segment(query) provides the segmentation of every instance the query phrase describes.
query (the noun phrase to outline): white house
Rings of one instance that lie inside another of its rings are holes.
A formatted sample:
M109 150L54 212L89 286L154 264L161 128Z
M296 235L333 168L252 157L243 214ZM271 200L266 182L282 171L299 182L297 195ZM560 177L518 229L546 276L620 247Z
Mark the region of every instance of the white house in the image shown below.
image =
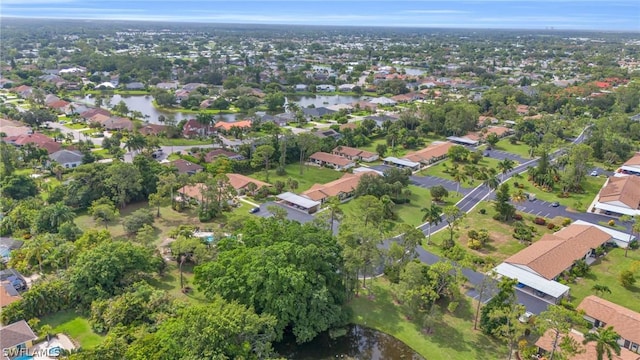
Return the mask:
M50 154L49 157L51 161L54 161L66 168L74 168L82 164L83 154L78 151L75 151L63 149Z

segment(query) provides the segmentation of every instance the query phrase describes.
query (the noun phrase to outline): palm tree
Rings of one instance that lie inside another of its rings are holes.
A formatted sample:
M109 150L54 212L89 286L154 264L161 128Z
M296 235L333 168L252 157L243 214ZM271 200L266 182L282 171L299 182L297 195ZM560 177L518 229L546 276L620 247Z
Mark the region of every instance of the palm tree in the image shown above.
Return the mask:
M427 244L430 245L431 233L431 225L438 225L442 221L441 216L442 212L442 208L441 208L434 204L432 204L428 207L422 208L421 211L425 213L423 216L422 221L425 221L429 223L428 230L428 237Z
M520 189L512 194L511 199L513 202L517 203L521 203L525 201L526 201L527 197L525 193Z
M146 143L146 139L143 135L138 132L134 132L136 133L130 134L125 143L125 148L126 146L127 150L133 153L136 151L141 150L145 147Z
M502 160L497 164L498 169L500 170L502 174L501 181L504 181L504 176L515 167L515 162L510 159L506 158Z
M592 288L593 291L597 294L602 294L606 293L611 294L611 291L609 287L605 285L597 284L595 284Z
M27 251L26 257L31 259L35 259L38 264L40 274L43 274L42 264L45 256L52 250L53 244L47 237L41 235L33 238L28 241L25 247Z
M490 193L495 190L499 186L500 182L496 176L489 176L484 180L483 185L487 186L490 190Z
M334 222L344 213L340 207L341 203L340 199L336 196L331 196L333 197L329 197L325 203L327 207L327 209L330 213L330 230L333 235L334 229Z
M590 342L596 342L596 350L597 360L603 360L605 352L608 359L612 360L613 358L612 352L619 356L621 351L621 346L617 343L621 336L615 332L612 326L609 326L605 328L598 328L596 332L590 332L585 334L583 344L586 344Z
M462 182L467 180L467 175L456 166L453 167L449 169L449 174L453 179L456 183L457 186L456 191L459 195L460 194L459 187Z

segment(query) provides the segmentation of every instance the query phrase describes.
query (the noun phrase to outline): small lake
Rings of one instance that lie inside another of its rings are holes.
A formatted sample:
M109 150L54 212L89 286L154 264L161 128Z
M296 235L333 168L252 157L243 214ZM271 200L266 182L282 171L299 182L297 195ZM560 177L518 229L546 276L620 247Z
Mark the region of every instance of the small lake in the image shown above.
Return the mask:
M140 111L143 114L147 116L146 120L153 124L160 124L158 117L163 114L166 117L173 116L178 123L180 120L195 118L196 114L177 112L168 112L157 109L153 106L153 97L150 95L138 95L126 96L115 94L110 99L110 105L114 106L123 100L130 110ZM236 120L236 114L215 115L216 120L221 119L225 121L232 122ZM95 105L95 99L93 95L88 95L83 98L76 98L81 102L91 105Z
M372 329L355 325L349 325L345 335L332 339L327 332L320 334L312 341L298 346L292 336L274 345L275 349L279 354L287 359L296 360L318 360L341 359L380 360L425 360L405 344L389 335Z
M358 101L363 98L359 96L339 95L318 95L314 96L288 96L287 99L290 102L296 102L299 106L304 108L313 105L316 107L320 107L341 104L350 104Z

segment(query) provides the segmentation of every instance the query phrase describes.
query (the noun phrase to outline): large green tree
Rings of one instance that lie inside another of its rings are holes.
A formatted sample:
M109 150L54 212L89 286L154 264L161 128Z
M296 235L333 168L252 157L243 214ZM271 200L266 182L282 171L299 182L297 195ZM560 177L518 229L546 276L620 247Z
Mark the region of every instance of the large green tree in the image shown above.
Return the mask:
M553 360L556 353L560 348L561 341L559 340L564 336L565 338L573 327L579 324L584 324L585 322L581 315L573 310L568 309L560 305L550 305L547 310L539 314L537 321L539 332L544 333L549 330L553 338L551 351L550 352L549 360Z
M273 314L277 320L275 328L280 339L286 327L290 327L298 343L310 341L319 333L345 321L342 306L345 296L345 292L341 274L343 270L341 250L336 241L328 231L309 225L302 225L296 222L271 218L261 218L248 221L242 231L242 241L232 238L219 240L217 260L200 265L195 268L195 283L209 299L214 299L218 294L229 300L236 300L243 304L251 306L260 314L266 313Z
M619 356L621 351L621 348L618 342L620 335L616 333L613 327L609 326L605 328L599 328L594 332L589 332L585 334L583 344L586 344L591 342L595 342L597 360L603 360L606 353L608 360L613 360L613 353Z
M207 304L193 304L178 311L176 315L163 322L158 326L157 331L144 335L132 343L126 352L126 359L138 360L155 359L161 360L186 359L262 359L274 356L271 343L276 337L276 329L277 320L271 315L267 314L257 315L250 307L233 302L227 302L215 294Z

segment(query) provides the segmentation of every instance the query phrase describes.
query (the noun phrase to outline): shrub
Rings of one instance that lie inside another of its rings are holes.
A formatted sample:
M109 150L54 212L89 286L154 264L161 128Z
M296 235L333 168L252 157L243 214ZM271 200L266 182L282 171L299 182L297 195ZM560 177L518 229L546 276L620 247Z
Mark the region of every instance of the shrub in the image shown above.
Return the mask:
M515 188L519 188L519 183L518 182L514 182L513 185Z
M467 234L470 239L478 239L478 233L477 231L472 229L473 230L469 230Z
M634 275L632 271L628 270L625 270L620 273L619 277L619 281L622 286L626 288L630 288L631 287L635 284L636 280Z
M551 230L552 230L556 227L555 224L551 223L553 222L548 222L550 223L547 223L547 228Z
M562 222L562 226L567 226L571 224L572 220L571 218L565 218Z
M485 244L490 240L490 238L488 230L484 229L480 229L482 230L478 231L478 236L477 238L483 246Z
M537 217L534 219L534 223L538 225L544 225L546 224L546 220L543 218Z
M639 248L640 246L640 244L637 239L635 239L628 244L629 248L634 250Z
M615 226L615 220L612 219L608 221L608 225L611 226Z
M524 217L520 214L515 214L513 218L515 219L513 220L521 221L523 218Z
M478 250L479 249L483 246L482 245L480 241L476 239L469 239L467 244L470 249Z
M483 208L479 210L479 213L484 215L485 213L486 215L486 209Z

